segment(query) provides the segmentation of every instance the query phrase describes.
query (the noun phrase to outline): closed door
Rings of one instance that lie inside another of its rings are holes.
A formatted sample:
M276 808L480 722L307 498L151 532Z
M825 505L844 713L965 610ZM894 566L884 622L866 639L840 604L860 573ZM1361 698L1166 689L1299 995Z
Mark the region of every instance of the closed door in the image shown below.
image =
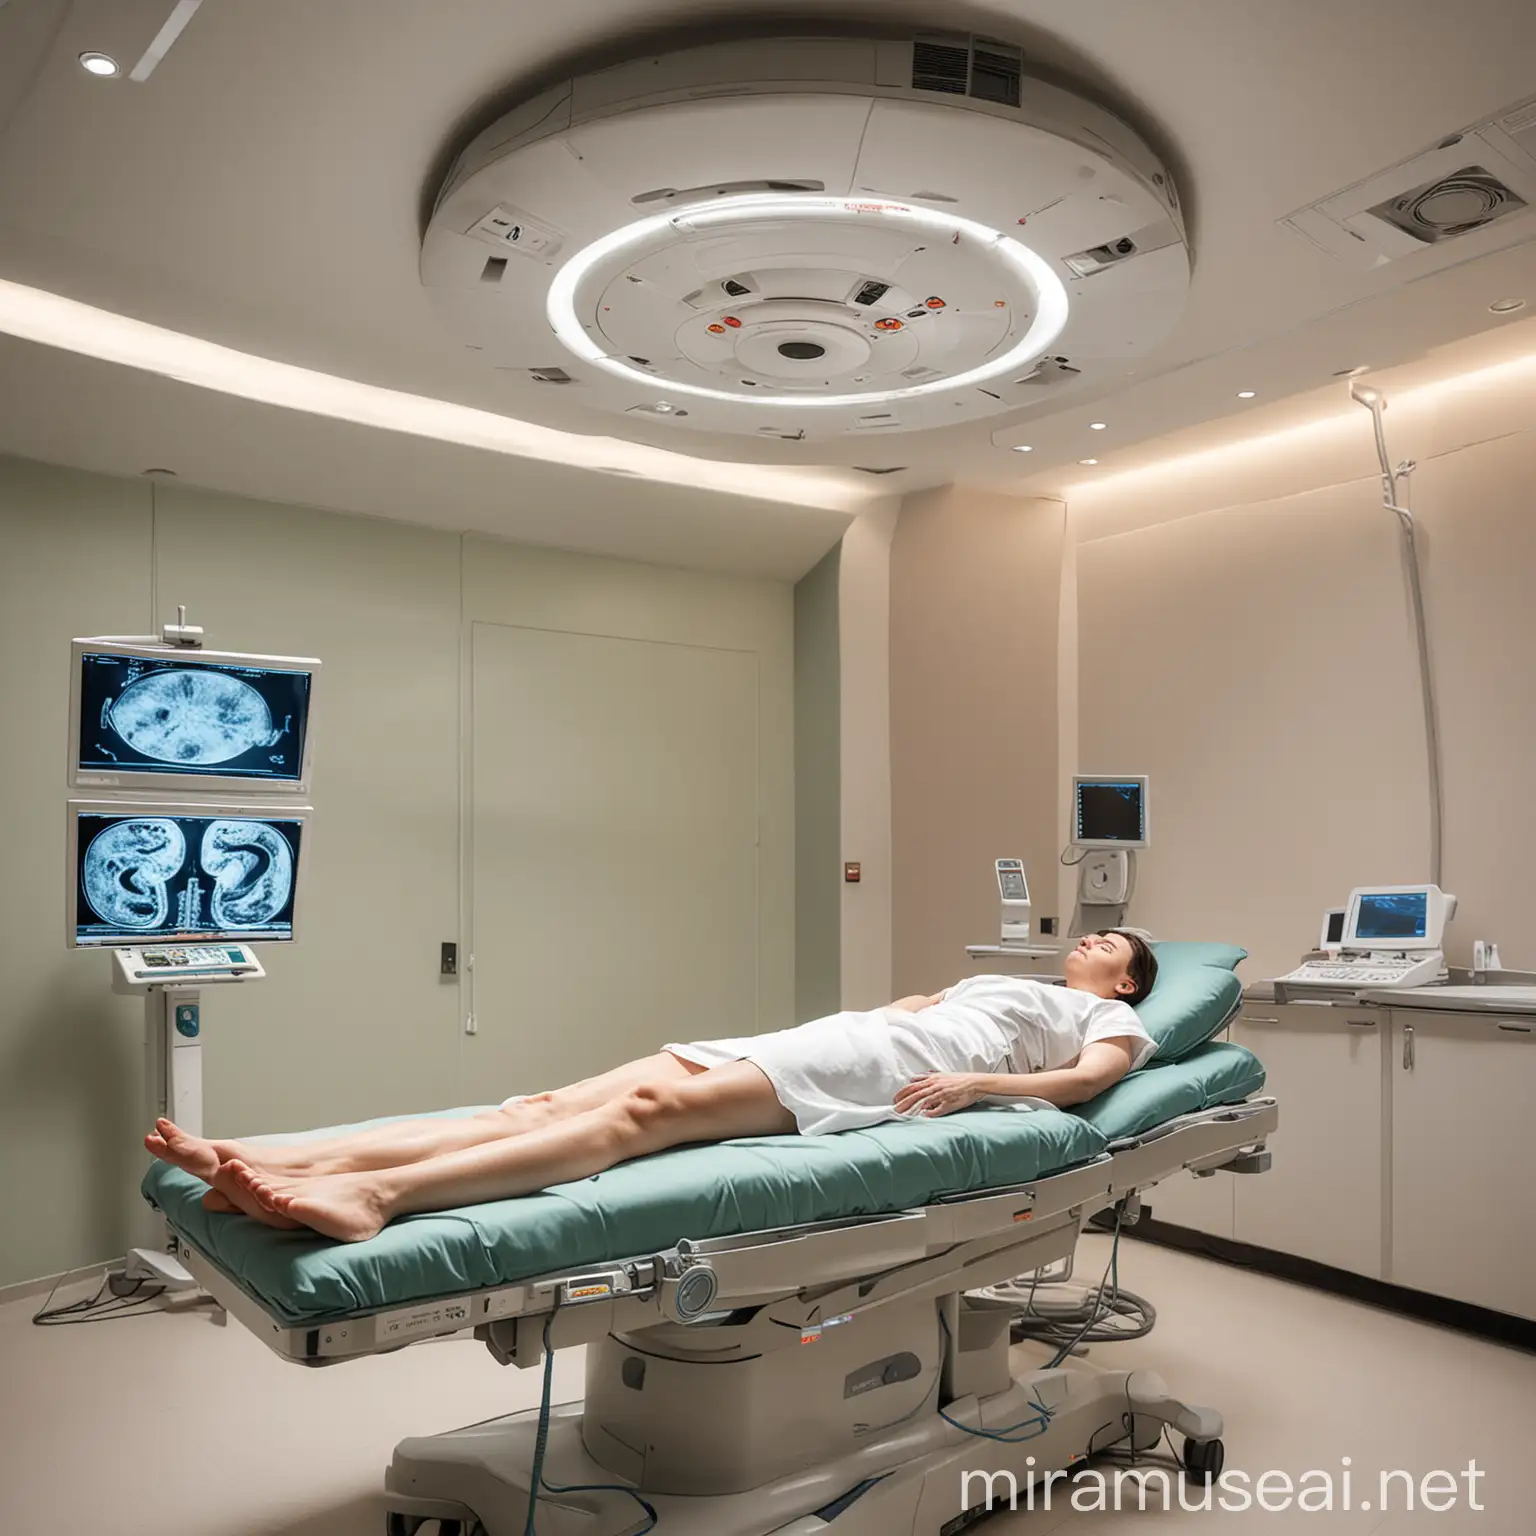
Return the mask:
M1263 1174L1234 1178L1234 1233L1237 1240L1376 1278L1382 1278L1383 1212L1383 1043L1386 1015L1379 1010L1254 1003L1246 1007L1234 1029L1234 1039L1255 1053L1266 1068L1265 1092L1279 1100L1279 1128L1268 1140L1273 1166Z
M758 688L756 656L747 652L478 623L472 635L472 785L469 842L475 1033L465 1040L461 1099L476 1104L563 1084L652 1052L670 1040L753 1033L757 1026L758 902Z
M1532 1181L1527 1137L1531 1110L1536 1101L1536 1019L1479 1017L1399 1009L1393 1012L1393 1206L1391 1279L1395 1284L1529 1318L1536 1318L1536 1188Z

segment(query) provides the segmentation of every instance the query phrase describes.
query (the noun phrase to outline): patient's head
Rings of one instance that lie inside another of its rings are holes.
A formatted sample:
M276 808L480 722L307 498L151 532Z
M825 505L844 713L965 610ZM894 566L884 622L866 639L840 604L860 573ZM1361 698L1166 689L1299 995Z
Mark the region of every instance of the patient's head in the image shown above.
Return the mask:
M1064 967L1067 985L1105 998L1123 1000L1134 1007L1150 993L1157 976L1157 961L1149 946L1139 935L1112 929L1085 936L1065 958Z

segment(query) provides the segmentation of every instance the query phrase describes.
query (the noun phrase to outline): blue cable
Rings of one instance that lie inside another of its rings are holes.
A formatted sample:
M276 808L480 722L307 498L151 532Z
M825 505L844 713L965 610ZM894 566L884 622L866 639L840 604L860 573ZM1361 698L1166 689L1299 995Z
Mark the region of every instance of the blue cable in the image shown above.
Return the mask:
M554 1313L553 1309L546 1319L543 1328L544 1368L543 1389L530 1483L530 1495L523 1536L537 1536L535 1522L539 1490L554 1494L606 1491L621 1492L634 1499L648 1517L648 1523L633 1536L645 1536L659 1525L659 1516L656 1510L632 1488L624 1485L554 1485L543 1478L543 1468L547 1447L551 1409L553 1361L550 1339Z
M1003 1430L993 1431L974 1429L949 1416L942 1408L937 1410L939 1415L945 1422L967 1434L975 1437L1013 1444L1022 1443L1045 1433L1054 1417L1054 1411L1030 1398L1028 1405L1038 1411L1035 1415ZM941 1327L946 1340L951 1342L953 1337L941 1304L937 1310ZM1032 1423L1040 1426L1033 1434L1010 1439L1014 1432Z

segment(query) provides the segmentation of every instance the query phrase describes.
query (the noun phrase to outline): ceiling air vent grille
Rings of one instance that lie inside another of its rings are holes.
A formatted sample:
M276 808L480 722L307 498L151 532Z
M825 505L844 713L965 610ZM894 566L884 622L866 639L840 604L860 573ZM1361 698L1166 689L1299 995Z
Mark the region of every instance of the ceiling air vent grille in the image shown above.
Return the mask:
M970 95L978 99L1015 107L1019 107L1023 61L1021 48L977 39L973 47Z
M1425 244L1434 244L1468 233L1526 208L1525 199L1482 166L1473 165L1423 184L1371 208L1369 212Z
M913 68L912 87L916 89L964 95L967 91L969 78L970 50L967 42L929 38L917 38L913 45Z
M993 40L968 37L920 36L913 41L912 87L919 90L964 95L980 100L1015 107L1020 106L1023 60L1021 47Z

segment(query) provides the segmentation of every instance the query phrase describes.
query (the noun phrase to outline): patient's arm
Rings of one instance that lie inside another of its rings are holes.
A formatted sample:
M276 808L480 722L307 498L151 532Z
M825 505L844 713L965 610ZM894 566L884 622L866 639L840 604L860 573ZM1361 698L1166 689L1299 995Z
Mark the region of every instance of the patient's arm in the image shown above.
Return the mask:
M936 994L930 995L916 994L893 1001L888 1007L910 1012L917 1012L935 1005L943 1000L946 991L942 991Z
M1098 1041L1086 1046L1076 1063L1066 1068L1027 1074L928 1074L913 1081L898 1093L893 1106L902 1114L937 1116L951 1113L991 1096L1034 1098L1064 1108L1090 1100L1128 1074L1134 1059L1134 1043L1129 1037Z
M1134 1061L1134 1042L1132 1036L1095 1041L1085 1047L1076 1063L1067 1068L1028 1074L981 1075L982 1097L989 1094L1037 1098L1063 1108L1091 1100L1128 1074Z

